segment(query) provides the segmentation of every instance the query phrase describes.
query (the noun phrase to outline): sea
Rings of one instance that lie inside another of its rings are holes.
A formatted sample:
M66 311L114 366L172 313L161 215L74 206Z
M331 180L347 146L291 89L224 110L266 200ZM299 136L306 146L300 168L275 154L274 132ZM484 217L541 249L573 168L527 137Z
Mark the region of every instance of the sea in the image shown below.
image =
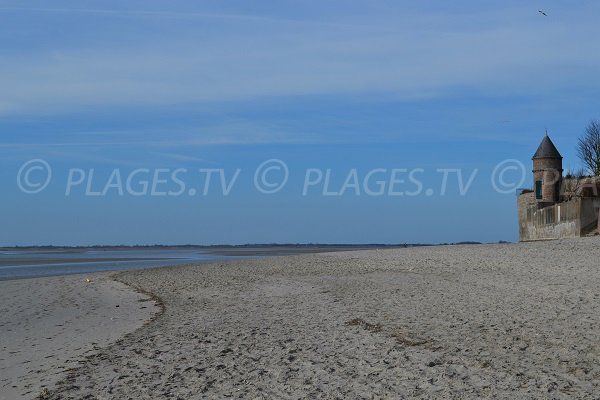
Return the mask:
M194 263L203 263L253 257L231 256L216 255L196 249L145 249L91 249L37 250L14 250L0 251L0 281L8 280L76 274L149 268L180 265Z

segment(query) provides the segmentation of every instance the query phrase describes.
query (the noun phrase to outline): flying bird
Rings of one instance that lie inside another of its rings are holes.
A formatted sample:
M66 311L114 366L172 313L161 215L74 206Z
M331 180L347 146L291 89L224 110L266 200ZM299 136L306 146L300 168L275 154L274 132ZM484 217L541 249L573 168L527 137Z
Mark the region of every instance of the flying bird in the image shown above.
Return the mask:
M548 16L547 15L543 10L538 10L538 12L544 16Z

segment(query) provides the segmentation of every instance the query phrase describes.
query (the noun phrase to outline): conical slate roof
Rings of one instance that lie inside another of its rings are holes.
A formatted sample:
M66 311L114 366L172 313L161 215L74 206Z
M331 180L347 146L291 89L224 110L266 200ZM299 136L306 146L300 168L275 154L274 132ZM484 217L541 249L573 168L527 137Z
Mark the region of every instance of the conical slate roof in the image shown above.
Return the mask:
M532 159L541 158L563 158L559 152L547 134L546 134L542 141Z

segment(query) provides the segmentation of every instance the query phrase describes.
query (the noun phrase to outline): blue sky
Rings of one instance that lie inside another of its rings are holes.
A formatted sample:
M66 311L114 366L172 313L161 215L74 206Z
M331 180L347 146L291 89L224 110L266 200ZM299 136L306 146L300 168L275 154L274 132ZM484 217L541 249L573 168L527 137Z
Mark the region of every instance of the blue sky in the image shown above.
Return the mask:
M509 158L521 161L527 168L526 186L531 185L530 160L546 129L565 158L565 168L580 168L575 152L577 138L591 119L599 118L600 66L599 2L535 1L318 1L226 1L0 1L0 183L2 190L0 245L55 244L257 243L262 242L394 243L517 240L515 195L498 193L490 182L495 165ZM70 169L95 170L91 186L103 187L115 168L125 176L140 168L186 169L186 196L120 196L115 189L104 196L86 196L83 184L65 197L65 185ZM370 196L350 190L338 196L324 196L318 184L303 197L306 169L331 170L331 183L339 188L354 168L361 179L372 169L422 169L423 193L415 196ZM289 168L289 180L279 193L268 195L256 191L252 179L257 166L268 159L281 159ZM22 165L32 159L43 159L52 167L52 179L42 193L21 193L15 180ZM187 195L189 188L198 189L199 168L222 169L227 177L242 170L229 196L212 189L206 196ZM465 179L478 170L466 195L450 178L447 193L441 195L439 169L461 169Z

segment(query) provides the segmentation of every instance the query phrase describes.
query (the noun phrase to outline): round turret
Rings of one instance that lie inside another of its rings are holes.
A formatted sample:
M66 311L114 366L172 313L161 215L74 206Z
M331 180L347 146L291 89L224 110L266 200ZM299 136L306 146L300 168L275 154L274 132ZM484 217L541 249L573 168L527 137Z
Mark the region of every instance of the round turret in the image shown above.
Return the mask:
M542 203L544 206L548 203L554 203L559 201L560 189L563 171L562 164L562 157L553 143L546 134L533 157L533 168L535 196L538 203Z

